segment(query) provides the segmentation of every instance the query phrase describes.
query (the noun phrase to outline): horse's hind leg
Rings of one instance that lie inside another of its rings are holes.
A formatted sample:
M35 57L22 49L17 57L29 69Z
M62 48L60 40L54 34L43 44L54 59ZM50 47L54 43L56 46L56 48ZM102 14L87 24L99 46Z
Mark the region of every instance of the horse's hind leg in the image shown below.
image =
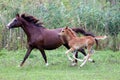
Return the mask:
M22 66L23 66L24 63L30 54L33 48L31 47L29 47L23 60L21 64L19 65Z
M39 49L42 55L42 57L43 57L46 64L47 67L48 65L47 59L44 49Z
M76 56L75 56L77 51L74 51L73 54L73 58L81 62L84 60L81 59L76 58Z
M82 48L78 49L78 51L80 51L85 57L87 55L84 49Z

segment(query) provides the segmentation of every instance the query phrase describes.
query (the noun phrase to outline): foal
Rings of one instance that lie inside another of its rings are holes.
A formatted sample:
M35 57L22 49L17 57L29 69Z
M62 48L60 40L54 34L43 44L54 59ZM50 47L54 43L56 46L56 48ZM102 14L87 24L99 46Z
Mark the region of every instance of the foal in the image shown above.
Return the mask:
M70 28L66 27L67 28L63 28L59 34L61 36L65 36L67 40L70 47L70 48L67 52L66 50L66 54L68 58L68 59L72 61L72 60L68 54L70 52L75 52L79 49L82 48L86 48L88 52L87 56L86 57L85 56L83 60L77 59L75 56L75 54L73 54L73 58L78 60L79 61L83 61L83 63L79 66L82 67L87 61L88 60L93 60L91 59L90 58L91 54L93 53L92 48L95 43L96 43L95 38L96 40L103 39L107 38L107 36L99 36L93 37L89 36L79 37L78 38L74 31Z

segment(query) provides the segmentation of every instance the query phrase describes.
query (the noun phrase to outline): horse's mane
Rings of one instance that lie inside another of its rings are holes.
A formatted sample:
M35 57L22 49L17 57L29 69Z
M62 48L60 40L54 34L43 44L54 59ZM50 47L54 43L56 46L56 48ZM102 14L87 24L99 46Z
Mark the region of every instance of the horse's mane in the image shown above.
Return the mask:
M74 37L77 37L76 33L70 28L67 28L68 32Z
M40 20L30 15L23 13L25 14L21 14L21 17L26 20L26 21L34 24L38 26L38 27L42 27L43 23L39 21Z

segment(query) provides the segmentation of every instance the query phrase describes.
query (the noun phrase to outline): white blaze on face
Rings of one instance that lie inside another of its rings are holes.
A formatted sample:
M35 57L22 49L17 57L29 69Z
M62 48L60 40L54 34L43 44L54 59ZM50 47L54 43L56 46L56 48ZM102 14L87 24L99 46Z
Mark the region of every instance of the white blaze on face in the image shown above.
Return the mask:
M9 30L9 26L13 23L16 18L13 18L13 20L7 24L7 27Z

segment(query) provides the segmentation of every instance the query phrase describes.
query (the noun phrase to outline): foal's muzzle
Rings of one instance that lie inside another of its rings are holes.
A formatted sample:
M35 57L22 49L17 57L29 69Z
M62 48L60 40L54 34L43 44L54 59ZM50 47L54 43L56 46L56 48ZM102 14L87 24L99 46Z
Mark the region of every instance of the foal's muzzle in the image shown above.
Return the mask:
M63 35L60 33L58 33L59 38L61 36Z

